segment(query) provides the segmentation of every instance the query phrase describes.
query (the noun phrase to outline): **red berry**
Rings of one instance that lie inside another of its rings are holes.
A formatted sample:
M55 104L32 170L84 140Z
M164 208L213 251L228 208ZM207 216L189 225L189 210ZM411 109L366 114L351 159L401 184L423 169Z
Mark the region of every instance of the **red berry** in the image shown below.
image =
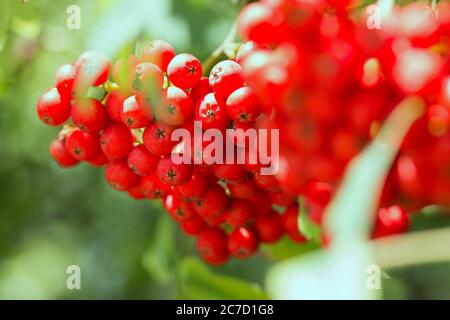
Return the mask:
M267 49L267 46L253 41L248 41L250 42L243 43L239 48L236 54L236 62L242 65L243 62L246 57L247 56L252 52L259 49Z
M211 129L213 128L221 130L225 130L231 121L226 111L226 108L222 100L218 99L216 95L211 92L203 97L203 99L199 100L196 107L196 111L195 120L201 121L203 130Z
M139 176L135 175L128 166L127 162L122 160L118 160L120 161L115 161L107 164L106 166L105 175L106 179L110 186L118 190L122 191L127 190L139 183Z
M226 134L226 138L230 140L235 145L244 148L249 145L249 143L248 134L252 131L246 131L250 129L254 130L254 123L248 123L232 122L230 128L227 128ZM256 133L254 137L257 137ZM227 130L229 129L233 129L231 130Z
M164 206L172 218L173 218L177 221L184 221L193 218L196 214L191 204L183 201L179 199L175 196L170 194L165 197L164 202Z
M296 203L297 199L296 196L287 193L281 192L270 192L269 195L272 204L284 207L286 207Z
M209 82L210 86L215 93L224 99L227 99L230 94L244 85L243 74L242 67L234 61L230 60L222 61L215 65L211 71L209 78Z
M138 185L137 183L136 185L128 189L127 191L130 197L136 200L144 199L146 197L142 194L139 183Z
M107 158L102 150L100 150L97 155L93 158L86 161L93 166L98 167L100 167L104 165L109 162L108 158Z
M140 64L140 60L134 55L130 55L127 59L123 58L120 59L114 64L111 76L113 81L119 85L121 90L125 92L131 91L130 74L132 74L135 69L136 65Z
M220 265L225 263L228 259L229 254L227 244L227 236L221 229L217 228L209 228L202 231L197 237L196 246L198 250L201 257L206 261L211 264L216 265Z
M54 139L50 145L49 150L49 151L54 160L62 167L70 167L75 165L79 163L79 161L73 157L72 156L66 149L64 141L59 139Z
M193 171L193 164L185 164L183 163L179 164L175 164L172 160L171 156L165 156L159 160L156 170L157 175L163 183L175 186L177 185L181 185L187 182L191 178Z
M257 2L246 5L241 12L238 19L238 28L239 34L243 36L243 38L257 42L261 42L270 43L276 39L276 35L281 30L277 30L277 26L280 22L282 17L270 6L264 3ZM293 18L301 21L302 17ZM309 15L306 11L302 15Z
M77 60L75 64L76 72L76 77L74 83L74 88L78 96L81 96L85 93L89 86L98 86L104 83L108 78L109 72L111 65L109 59L101 53L93 51L87 51L82 54Z
M246 171L244 166L240 164L214 164L213 167L213 171L216 177L220 179L223 179L227 181L232 181L237 182L243 179L247 176L247 171Z
M318 224L322 224L324 210L326 206L327 206L331 199L333 187L329 183L317 182L307 184L303 193L305 200L305 205L308 212L308 215L311 220Z
M271 205L270 200L267 193L261 191L256 193L248 199L253 203L253 212L254 212L256 216L262 216L266 215L270 213L272 209Z
M158 119L170 125L177 126L182 124L186 122L192 116L193 112L193 103L190 95L183 90L179 88L175 87L170 87L163 91L162 98L160 102L157 106L157 114L159 117Z
M133 147L133 137L130 131L126 126L119 124L115 124L106 128L101 135L100 140L101 149L110 161L119 160L125 158Z
M226 102L226 107L228 115L235 121L244 123L251 122L255 121L258 116L260 115L261 111L258 104L258 100L256 95L252 89L248 87L243 87L234 91L228 98Z
M135 90L142 92L145 96L159 94L164 84L164 75L161 69L157 65L150 63L145 62L137 65L135 67L132 74L130 76L131 87Z
M194 202L194 208L198 214L205 218L205 217L212 218L217 218L222 215L227 207L228 203L228 197L225 192L223 188L216 184L212 184L209 188L206 193L199 197Z
M258 239L254 231L249 228L245 227L240 227L232 232L228 237L228 249L231 254L238 259L243 259L247 258L253 254L257 250L258 246Z
M153 114L152 107L149 101L140 95L134 95L127 98L123 103L123 107L121 113L122 122L130 128L141 128L146 126L152 122L154 116Z
M251 178L245 178L245 179L235 182L237 181L227 181L227 186L231 194L234 198L243 199L249 199L256 195L258 192L258 188L254 182ZM270 207L270 203L269 201L269 205Z
M252 210L252 203L247 200L242 200L236 199L231 201L229 208L225 211L225 222L234 228L237 228L245 225L249 223L253 217Z
M212 92L212 90L209 85L209 78L207 77L202 77L198 84L194 87L191 89L190 94L193 101L195 102L202 98L207 94Z
M275 243L281 238L284 233L284 229L280 215L272 211L270 214L263 216L258 216L255 220L253 226L261 242L268 243Z
M257 186L267 191L275 191L273 192L279 191L279 187L278 182L275 176L269 175L263 175L258 172L254 172L253 178Z
M386 208L381 208L378 212L376 218L373 235L375 238L392 235L399 234L407 231L409 224L409 218L407 212L402 208L396 205Z
M169 64L167 70L167 74L169 79L172 84L180 88L186 89L187 88L192 88L198 84L201 78L202 74L202 67L200 61L194 56L190 54L182 53L184 54L179 54L174 57Z
M142 51L142 55L141 57L143 61L152 63L156 65L165 73L170 62L175 56L175 51L172 46L168 43L162 40L155 40L150 42L143 45Z
M197 235L204 230L207 226L207 225L203 219L199 216L195 215L190 218L181 222L180 224L183 231L188 235Z
M128 157L128 164L132 171L136 174L140 176L147 176L155 172L159 159L159 157L152 154L142 145L137 145L129 152Z
M282 221L284 228L286 231L288 235L293 241L301 243L306 241L306 238L299 232L298 221L298 206L296 205L290 205L292 206L288 207L282 215Z
M110 119L117 123L123 124L121 114L123 106L124 100L125 102L126 97L124 93L118 90L114 90L116 91L113 91L107 96L105 104L106 110L108 115Z
M164 196L170 192L170 186L167 185L162 183L157 176L155 172L149 176L141 177L140 182L140 188L142 193L146 198L153 199L163 198Z
M95 100L91 99L86 99L82 100L77 100L73 107L72 106L71 115L73 124L84 131L92 134L96 134L103 129L106 125L107 121L107 117L105 109L102 105L100 101Z
M62 97L56 88L53 88L43 94L39 99L37 106L37 112L40 119L46 124L52 126L57 126L64 123L69 119L71 110L71 106L70 101L62 98Z
M95 136L87 133L80 130L74 130L68 137L66 141L66 147L68 151L75 159L80 160L89 160L97 156L100 151L99 139Z
M193 174L189 180L185 184L181 185L175 187L174 191L176 195L183 199L188 200L192 200L204 194L207 190L208 186L208 182L202 173L197 170Z
M73 83L76 75L76 69L74 65L70 64L64 64L57 70L55 78L55 85L59 92L62 97L66 100L71 100L72 96Z
M175 128L175 127L159 122L154 122L145 128L143 135L143 142L148 151L155 155L160 156L168 155L172 150L176 143L175 141L171 141L171 136Z

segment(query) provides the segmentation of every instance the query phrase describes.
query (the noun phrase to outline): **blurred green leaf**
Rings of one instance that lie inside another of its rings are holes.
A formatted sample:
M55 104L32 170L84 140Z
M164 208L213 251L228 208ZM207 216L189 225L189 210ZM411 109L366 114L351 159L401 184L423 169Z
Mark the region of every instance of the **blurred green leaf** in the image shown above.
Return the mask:
M307 242L303 244L295 243L288 238L290 237L284 236L281 240L274 244L267 245L263 245L262 250L275 260L281 260L291 258L317 249L320 246L316 243L312 242Z
M0 16L1 14L0 21L0 52L3 50L6 39L7 39L10 20L11 9L10 0L2 0L0 3Z
M311 220L307 211L304 204L304 200L300 197L299 202L298 227L300 232L310 241L317 244L321 244L321 227Z
M183 288L181 298L188 299L229 299L233 300L238 299L266 299L266 296L262 289L257 285L240 279L211 272L208 267L197 259L193 258L187 258L180 264L180 281Z

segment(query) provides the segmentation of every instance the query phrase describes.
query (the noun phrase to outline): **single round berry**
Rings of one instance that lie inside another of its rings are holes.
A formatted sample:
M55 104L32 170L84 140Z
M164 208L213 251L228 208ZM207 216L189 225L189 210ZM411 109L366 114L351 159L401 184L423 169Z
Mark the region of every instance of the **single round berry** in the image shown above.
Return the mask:
M298 216L299 214L297 205L290 205L281 216L284 228L288 235L293 241L297 242L302 243L306 241L306 238L300 233L298 223Z
M102 150L106 156L110 161L119 160L125 158L133 147L133 137L131 133L129 128L121 124L115 124L106 128L103 132L100 137L100 145Z
M97 156L100 150L99 140L97 136L92 135L80 130L74 130L67 138L66 143L66 147L69 153L76 159L81 161L91 159Z
M275 176L271 175L263 175L259 172L255 172L253 176L253 178L257 186L264 190L269 191L275 192L279 191L279 187L278 182Z
M165 197L164 202L164 206L172 218L179 222L187 220L193 218L196 214L191 204L183 201L171 194L170 194Z
M148 151L155 155L160 156L164 156L170 154L173 148L176 144L176 142L171 140L171 136L176 127L174 127L161 122L154 122L145 128L143 135L143 142Z
M408 230L409 224L409 218L407 212L402 208L396 205L386 208L381 208L378 212L376 218L373 235L375 238L392 235L399 234L404 232Z
M247 200L236 199L231 201L229 208L225 211L225 222L233 228L237 228L246 225L251 221L253 217L252 210L252 203Z
M59 166L64 167L71 167L79 163L79 161L72 156L67 150L64 141L59 139L54 139L50 145L49 150L49 151L54 160L58 163Z
M78 98L84 95L90 86L97 86L101 85L107 81L111 64L108 58L104 55L98 52L94 51L87 51L82 54L75 62L76 73L76 77L74 83L74 89Z
M181 185L187 182L191 177L193 172L193 168L192 164L185 164L183 163L179 164L175 164L172 160L172 156L165 156L159 160L157 165L156 172L159 178L163 183L175 186L177 185Z
M270 200L272 204L284 207L286 207L296 203L297 199L294 195L283 192L279 191L281 192L269 192L269 194Z
M176 186L173 192L182 199L189 200L193 200L204 194L207 190L208 186L208 182L204 175L201 172L194 170L194 173L188 181L182 185Z
M207 262L214 265L219 265L224 264L228 260L229 254L227 244L227 236L221 229L217 228L209 228L202 231L197 237L196 246L198 250L201 257Z
M40 119L46 124L52 126L57 126L62 124L68 120L70 116L71 110L71 105L69 100L63 99L61 95L56 88L53 88L43 94L39 99L37 106L37 112Z
M88 160L86 161L91 165L96 167L100 167L108 163L109 161L107 157L105 155L101 149L95 157Z
M281 238L284 233L284 229L280 215L275 212L271 212L270 214L263 216L258 216L255 220L253 226L261 242L268 243L275 243Z
M226 111L226 107L221 99L219 99L214 93L209 93L203 97L203 99L199 100L196 106L196 111L195 120L200 121L202 125L203 130L214 129L225 130L231 121Z
M175 51L172 46L168 43L162 40L154 40L143 45L141 58L143 61L152 63L156 65L165 73L170 62L175 56Z
M155 172L157 165L159 161L159 157L152 154L142 145L137 145L129 152L128 157L128 163L132 171L136 174L140 176L147 176Z
M234 61L230 60L222 61L215 65L211 71L209 78L209 82L210 86L215 93L224 99L227 99L229 95L239 88L243 87L244 84L242 67Z
M135 67L132 74L130 76L130 82L133 89L143 93L144 96L149 96L158 95L164 84L164 75L161 69L157 65L150 63L145 62L137 65Z
M106 125L107 121L107 117L105 109L102 105L101 102L93 99L84 99L82 100L77 100L73 106L71 112L71 116L73 124L84 131L92 134L96 134L102 130Z
M226 107L228 115L235 121L243 123L246 123L255 121L261 112L259 107L259 103L256 95L252 89L248 87L243 87L234 91L228 98L226 102Z
M270 43L276 39L277 32L282 30L277 30L277 26L280 22L280 14L271 6L262 2L257 2L255 3L250 3L243 8L239 16L237 27L240 35L245 39L257 42ZM302 20L301 14L295 19Z
M213 167L213 171L216 177L223 180L237 182L243 179L247 176L247 171L246 171L244 166L240 164L214 164Z
M231 255L232 255L238 259L244 259L249 257L257 250L258 246L258 239L254 231L249 228L245 227L240 227L233 231L228 237L227 244L228 242L228 249Z
M175 87L168 87L163 93L161 101L157 104L157 111L158 119L170 125L175 126L181 125L191 118L193 111L193 103L190 95L183 90L179 88Z
M161 182L156 173L152 174L141 178L139 183L142 194L147 198L152 199L157 199L162 198L170 192L170 186Z
M62 97L66 100L71 100L72 96L72 92L74 80L76 76L76 69L74 65L70 64L65 64L58 68L56 73L55 80L55 85L58 91Z
M207 228L207 224L205 222L200 216L196 215L195 215L190 218L186 220L181 221L180 225L185 234L190 235L192 236L197 235Z
M232 196L233 197L239 199L250 199L257 194L259 189L251 178L244 178L243 180L237 181L227 181L227 186ZM270 207L270 202L269 205Z
M222 215L227 207L228 203L228 197L225 192L223 188L216 184L212 184L209 188L206 193L199 197L194 202L194 208L198 214L205 218L217 218Z
M141 191L140 186L141 185L137 184L136 185L128 189L127 192L131 198L135 199L136 200L140 200L145 198Z
M113 122L123 124L121 115L124 101L127 98L125 94L118 90L113 90L107 97L105 103L107 114Z
M129 97L123 102L123 106L121 112L121 117L124 124L130 128L141 128L146 126L151 123L154 117L151 104L147 99L140 95L134 95Z
M127 162L122 160L111 162L106 165L105 174L106 179L110 186L117 190L124 191L129 189L139 183L139 176L135 175L128 166Z
M190 54L182 53L184 54L179 54L174 57L169 64L167 70L167 74L169 79L172 84L180 88L186 89L187 88L192 88L198 84L201 78L202 74L202 67L200 61L194 56Z

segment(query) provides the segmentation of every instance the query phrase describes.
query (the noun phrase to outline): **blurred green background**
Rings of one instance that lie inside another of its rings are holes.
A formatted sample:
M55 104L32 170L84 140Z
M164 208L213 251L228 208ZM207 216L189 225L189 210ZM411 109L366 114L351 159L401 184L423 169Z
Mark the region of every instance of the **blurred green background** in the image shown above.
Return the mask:
M286 239L275 248L264 250L258 256L246 261L233 261L224 267L211 268L201 263L193 249L193 241L182 234L157 203L131 200L127 195L111 190L103 179L103 171L84 164L68 170L61 169L52 161L48 153L48 145L59 129L44 126L36 116L35 105L39 95L53 83L54 73L59 65L74 61L85 49L95 49L114 57L138 40L161 38L170 41L178 52L192 52L204 61L227 34L238 12L238 7L230 0L97 0L52 1L48 0L0 0L0 299L17 298L43 299L120 298L154 299L195 298L264 298L264 279L266 272L277 259L313 249L310 245L295 247ZM390 279L385 280L384 297L389 298L450 298L450 263L440 264L388 271ZM66 285L66 268L70 265L79 265L81 269L81 290L67 290ZM414 228L449 225L449 219L432 215L417 217ZM66 8L76 4L81 10L81 30L70 30L65 26L69 15Z

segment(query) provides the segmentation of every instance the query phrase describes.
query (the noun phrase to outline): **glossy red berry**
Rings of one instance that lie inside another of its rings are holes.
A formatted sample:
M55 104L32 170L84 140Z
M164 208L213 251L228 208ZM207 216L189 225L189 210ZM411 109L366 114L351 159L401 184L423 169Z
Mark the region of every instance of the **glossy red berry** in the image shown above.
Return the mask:
M229 254L228 250L227 241L227 236L221 229L217 228L209 228L202 231L197 237L196 246L198 250L201 257L207 262L214 265L220 265L225 263L228 259Z
M193 164L185 164L183 163L179 164L175 164L170 156L165 156L159 160L156 170L157 175L162 182L171 185L175 186L184 184L191 178L193 171Z
M198 84L201 78L202 74L202 67L200 61L194 56L190 54L182 53L184 54L179 54L174 57L169 64L167 70L167 74L169 79L172 84L180 88L186 89L187 88L192 88Z
M249 177L247 177L242 180L238 181L227 181L227 186L231 194L234 198L241 199L249 199L256 195L259 191L258 187L256 185L253 180ZM270 203L269 201L269 205L270 207Z
M206 192L208 187L208 183L207 179L202 173L195 169L194 172L190 179L185 183L181 185L175 187L174 193L182 199L189 200L193 200L202 195Z
M110 161L119 160L125 158L133 147L133 137L129 129L125 126L121 124L115 124L106 128L103 132L100 137L100 144L102 150L106 156Z
M202 125L203 130L212 129L212 128L221 130L225 130L231 121L226 111L226 107L223 101L214 94L210 93L203 97L203 99L199 100L196 106L196 111L195 120L200 121Z
M164 199L164 207L170 215L174 219L179 222L188 220L192 218L197 215L191 203L185 202L181 200L172 194L168 194Z
M76 76L76 69L74 65L70 64L65 64L58 68L56 73L55 80L55 85L63 99L67 100L71 100L74 80Z
M141 185L137 184L136 185L128 189L127 192L131 198L135 199L136 200L140 200L145 198L141 191L140 186Z
M133 173L128 166L127 162L123 160L111 162L106 165L105 176L107 181L112 188L122 191L127 190L139 183L139 176Z
M142 145L137 145L132 148L128 155L127 161L130 168L134 173L140 176L147 176L155 172L158 163L160 158L152 154Z
M200 216L196 215L195 215L190 218L181 222L180 225L185 234L193 236L193 235L197 235L207 228L207 224L205 222Z
M80 130L74 130L67 138L66 143L66 147L68 151L75 159L80 160L88 160L93 158L97 156L100 150L99 140L97 136L92 135Z
M259 103L256 95L251 88L247 87L242 87L233 92L228 98L226 102L226 106L228 115L235 121L245 123L251 122L255 121L261 112L258 103Z
M404 232L408 230L409 224L409 218L407 212L402 208L396 205L386 208L381 208L378 212L376 218L373 235L375 238L392 235L399 234Z
M283 192L279 191L281 192L269 192L269 196L272 204L284 207L286 207L296 203L297 199L294 195Z
M118 90L115 90L110 93L107 97L105 103L106 110L109 117L114 122L122 124L122 119L121 115L124 101L125 101L126 97L126 95L122 92Z
M153 40L153 41L146 43L143 45L141 58L143 61L152 63L156 65L165 73L170 62L175 56L175 51L172 46L168 43L162 40Z
M284 233L284 229L280 215L275 212L272 212L267 215L256 217L253 226L261 242L268 243L275 243L281 238Z
M207 94L212 92L212 90L209 85L209 78L207 77L202 77L197 85L191 89L190 93L191 97L194 102L194 103L200 99L201 99Z
M249 257L257 250L258 246L258 239L255 233L252 229L245 227L240 227L232 232L228 237L228 249L231 255L232 255L238 259L244 259Z
M246 5L241 12L238 19L238 31L245 39L257 42L270 43L276 39L277 29L277 25L279 25L282 17L270 6L261 2L257 2Z
M170 125L175 126L181 125L185 122L192 117L194 108L192 100L189 94L183 90L179 88L175 87L169 87L163 92L161 101L158 103L156 111L158 116L158 119Z
M142 194L147 198L151 199L155 199L162 198L170 192L170 186L162 183L156 174L157 173L153 173L153 174L141 178L139 183Z
M253 178L257 186L264 190L276 192L279 191L279 187L278 182L275 176L271 175L263 175L258 171L254 173Z
M217 218L222 215L227 207L228 203L228 197L225 192L223 188L216 184L212 184L206 192L206 193L196 199L193 204L196 212L204 218L206 217L211 218Z
M236 54L236 62L242 65L242 64L247 56L252 52L256 50L263 49L267 49L267 45L266 45L252 41L248 41L248 42L242 44L239 48Z
M50 143L49 151L54 160L62 167L71 167L79 163L79 161L72 156L68 151L63 140L58 139L54 139L56 140L53 140L51 144Z
M86 161L91 165L96 167L100 167L108 163L109 161L101 149L95 157L88 160Z
M154 115L149 100L140 95L134 95L129 97L123 102L123 106L121 112L121 117L124 124L130 128L141 128L146 126L152 122Z
M236 199L231 201L229 208L225 211L225 222L234 228L237 228L246 225L251 221L253 217L252 210L253 210L251 201L245 200Z
M80 97L85 93L89 86L98 86L105 83L108 78L110 68L111 64L108 58L104 55L98 52L94 51L87 51L82 54L75 62L76 73L76 77L74 83L74 89L79 97Z
M225 179L223 180L237 182L243 179L247 176L247 171L246 171L244 166L240 164L214 164L213 167L213 171L216 177L220 179Z
M73 124L84 131L92 134L96 134L105 128L107 121L107 117L105 109L101 103L102 102L92 99L85 99L81 100L77 100L73 106L71 112L71 116Z
M43 94L39 99L37 106L37 112L40 119L46 124L52 126L57 126L62 124L68 120L70 116L71 109L71 105L69 100L63 99L61 95L56 88L53 88Z
M177 143L171 140L171 136L176 127L174 127L161 122L154 122L145 128L143 135L143 142L148 151L155 155L160 156L168 155L176 144Z
M282 215L282 221L284 228L288 235L293 241L301 243L306 241L306 238L300 233L298 225L298 206L296 205L292 205L288 207Z
M227 99L229 95L239 88L243 87L244 84L242 67L234 61L230 60L222 61L215 65L211 71L209 78L209 82L210 86L215 93L223 99Z

